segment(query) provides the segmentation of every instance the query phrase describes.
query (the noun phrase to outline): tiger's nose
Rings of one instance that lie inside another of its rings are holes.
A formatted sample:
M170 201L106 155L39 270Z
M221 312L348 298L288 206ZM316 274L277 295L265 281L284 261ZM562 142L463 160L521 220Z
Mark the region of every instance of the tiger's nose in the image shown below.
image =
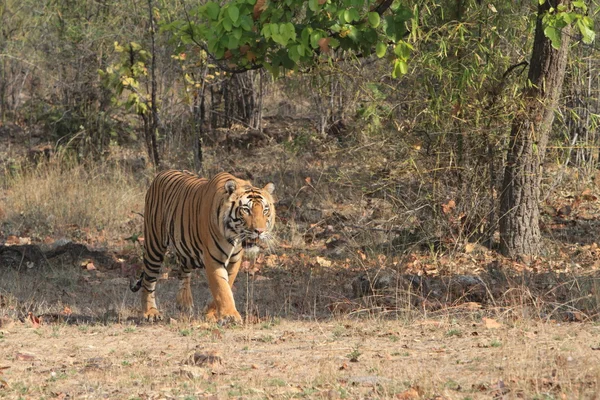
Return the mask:
M262 233L265 231L265 228L258 228L258 227L254 229L255 233L260 235Z

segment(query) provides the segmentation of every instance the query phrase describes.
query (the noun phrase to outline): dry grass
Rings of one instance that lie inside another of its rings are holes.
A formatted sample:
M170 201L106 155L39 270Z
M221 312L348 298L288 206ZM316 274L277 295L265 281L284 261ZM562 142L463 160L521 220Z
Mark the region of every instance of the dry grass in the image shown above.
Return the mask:
M4 210L5 216L3 223L5 232L20 235L29 235L42 237L49 235L54 237L69 236L85 240L94 237L116 238L123 235L134 233L130 230L141 227L141 217L133 215L131 211L142 212L147 179L135 175L126 169L113 164L105 163L86 165L79 164L67 166L59 161L40 165L32 170L4 176L5 193L0 199L0 209Z
M230 397L259 398L382 398L433 399L542 398L594 398L600 391L600 353L590 350L598 346L599 327L589 324L566 325L516 321L490 330L477 319L452 321L426 320L410 325L397 321L360 321L343 319L324 322L284 320L223 330L211 325L196 322L138 326L115 324L104 326L79 326L57 325L34 327L27 323L4 323L0 340L0 367L5 367L3 395L10 398L126 398L135 399Z

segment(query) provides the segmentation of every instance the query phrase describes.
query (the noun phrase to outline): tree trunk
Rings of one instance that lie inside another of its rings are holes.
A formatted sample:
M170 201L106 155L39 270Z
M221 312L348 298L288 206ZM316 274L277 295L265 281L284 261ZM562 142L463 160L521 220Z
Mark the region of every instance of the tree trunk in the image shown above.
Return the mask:
M160 159L158 150L157 135L159 124L158 110L156 102L157 83L156 80L156 63L155 40L155 30L153 12L153 5L152 0L148 0L149 15L150 21L151 47L151 96L150 119L147 133L146 134L149 138L150 147L149 150L150 151L149 155L151 158L155 167L160 167Z
M513 120L501 194L500 233L500 246L502 254L515 259L538 256L541 249L541 234L539 224L539 208L541 173L547 142L554 118L554 114L563 84L567 62L570 34L570 27L562 28L562 44L559 50L553 48L549 39L545 37L542 18L551 5L547 1L538 7L538 13L527 87L523 90L522 107ZM553 6L569 3L571 0L559 0Z

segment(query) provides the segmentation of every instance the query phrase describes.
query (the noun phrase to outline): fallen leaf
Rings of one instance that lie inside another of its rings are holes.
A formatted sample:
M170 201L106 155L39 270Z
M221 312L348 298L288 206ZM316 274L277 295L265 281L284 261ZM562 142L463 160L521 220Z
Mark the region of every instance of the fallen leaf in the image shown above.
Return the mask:
M328 260L327 259L323 257L317 256L316 259L317 264L318 264L322 267L331 267L332 265L332 261Z
M396 396L397 399L406 400L416 399L420 397L420 394L418 388L411 387L411 388L401 393L398 393Z
M484 317L482 319L484 323L484 326L488 329L498 329L502 327L502 324L493 319Z
M21 361L32 361L36 359L35 355L31 354L32 353L17 352L15 356L15 359Z
M593 195L593 194L590 188L587 188L582 192L581 197L582 199L588 201L593 201L597 200L597 196Z
M205 354L199 352L195 352L188 357L183 363L189 365L202 366L213 366L222 364L222 359L217 351L210 351Z
M456 204L454 200L450 200L448 203L444 204L442 204L442 210L444 214L449 214L456 206Z
M29 312L28 315L27 321L28 321L31 323L32 327L36 328L40 326L41 324L41 319L37 317L31 312Z
M482 308L482 306L480 303L474 302L466 302L461 305L461 308L463 308L467 310L477 310Z

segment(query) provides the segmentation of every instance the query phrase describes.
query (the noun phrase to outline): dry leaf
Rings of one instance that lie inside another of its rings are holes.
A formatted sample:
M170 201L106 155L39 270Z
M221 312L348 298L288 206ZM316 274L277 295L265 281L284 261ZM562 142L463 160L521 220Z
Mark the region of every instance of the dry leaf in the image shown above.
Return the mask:
M21 361L32 361L36 359L35 355L34 355L30 353L25 353L17 352L15 356L15 359Z
M318 40L318 44L320 48L321 52L325 53L329 51L329 45L331 38L327 37L328 38L322 38Z
M597 200L597 196L594 195L589 187L582 192L581 197L584 200L589 201L593 201Z
M205 354L199 352L195 352L191 355L184 362L184 364L199 366L213 366L222 364L222 359L217 351L210 351Z
M474 302L466 302L461 305L461 308L464 308L468 310L477 310L482 308L482 306L480 303Z
M263 11L267 8L266 5L266 0L257 0L254 6L253 11L253 19L256 20L259 18Z
M317 264L318 264L322 267L331 267L332 265L332 261L328 260L327 259L323 257L317 256L316 259Z
M420 397L420 394L418 388L411 388L401 393L398 393L396 396L397 399L406 400L416 399Z
M449 214L456 206L456 204L454 200L450 200L448 203L444 204L442 204L442 210L444 214Z
M29 312L28 315L27 321L28 321L31 323L32 327L36 328L40 326L41 324L41 319L32 314L32 312Z
M493 319L484 317L482 319L484 323L484 326L488 329L498 329L502 327L502 324Z

